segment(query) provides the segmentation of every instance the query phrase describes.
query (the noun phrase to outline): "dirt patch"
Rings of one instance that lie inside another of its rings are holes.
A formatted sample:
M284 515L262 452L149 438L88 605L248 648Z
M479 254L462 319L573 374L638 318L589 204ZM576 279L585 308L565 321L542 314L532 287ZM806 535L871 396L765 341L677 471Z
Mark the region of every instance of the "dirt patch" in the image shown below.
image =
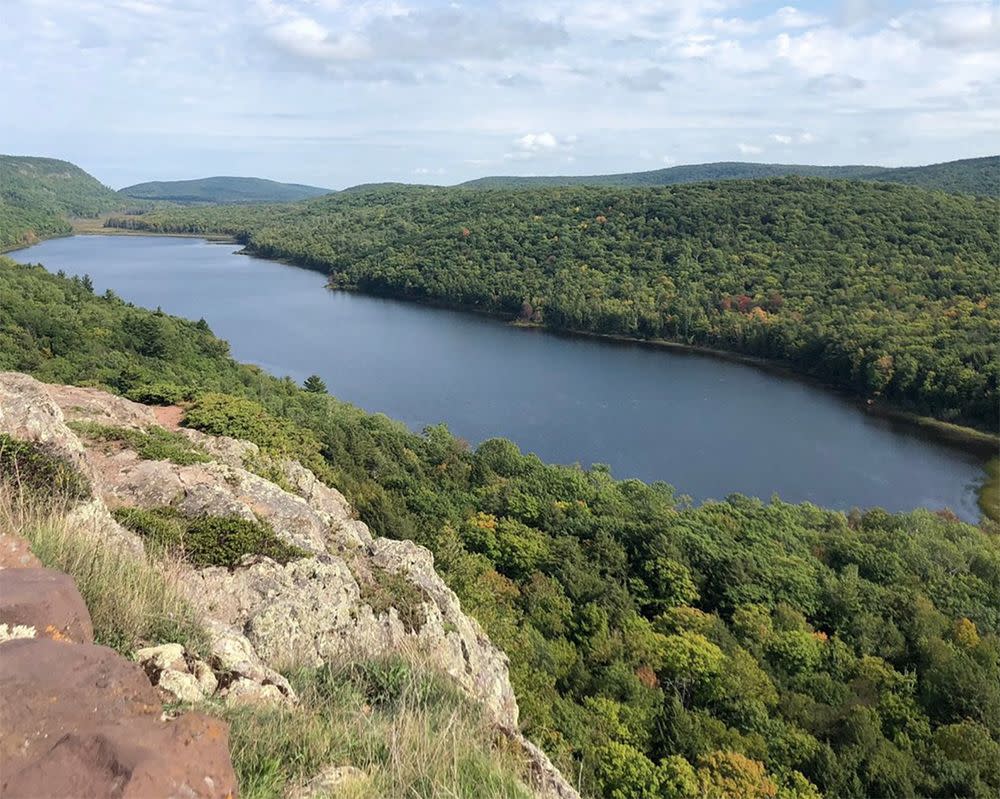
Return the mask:
M169 406L155 406L151 408L158 424L166 429L175 431L179 429L184 415L184 409L179 406L173 405Z

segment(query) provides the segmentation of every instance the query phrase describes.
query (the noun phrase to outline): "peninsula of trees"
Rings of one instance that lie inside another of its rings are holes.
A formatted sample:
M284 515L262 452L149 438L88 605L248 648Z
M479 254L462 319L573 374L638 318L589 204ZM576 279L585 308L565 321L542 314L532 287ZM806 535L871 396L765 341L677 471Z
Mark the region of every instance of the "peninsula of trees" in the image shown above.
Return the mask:
M914 412L995 432L997 420L1000 322L996 275L1000 246L996 233L997 201L891 184L790 177L747 181L725 181L646 189L577 187L495 190L380 185L289 205L171 209L110 220L109 225L153 232L224 233L237 237L250 253L279 258L326 272L332 286L488 312L556 329L693 344L776 360L833 385Z

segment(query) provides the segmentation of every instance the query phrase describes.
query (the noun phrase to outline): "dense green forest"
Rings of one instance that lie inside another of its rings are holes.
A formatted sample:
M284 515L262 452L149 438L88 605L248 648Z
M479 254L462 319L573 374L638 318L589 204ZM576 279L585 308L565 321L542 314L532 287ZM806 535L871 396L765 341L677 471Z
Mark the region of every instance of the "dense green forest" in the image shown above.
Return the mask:
M165 201L181 204L224 204L290 202L316 197L328 194L331 190L307 185L284 183L259 178L218 176L200 179L141 183L120 189L119 193L131 198L155 201Z
M932 189L989 196L1000 196L1000 156L990 156L916 167L889 168L874 166L825 166L721 162L693 165L684 165L642 172L584 176L490 176L469 181L460 185L478 188L514 188L581 185L596 186L641 187L662 186L706 181L801 176L902 183Z
M288 259L329 273L331 285L491 312L554 328L695 344L778 360L834 385L922 414L996 431L1000 327L996 266L1000 259L996 201L892 185L793 177L752 181L717 182L655 189L557 188L512 191L419 187L377 186L287 206L179 209L114 220L108 224L153 231L224 232L237 236L251 253Z
M525 728L590 795L623 799L783 799L899 797L996 797L1000 785L1000 528L967 526L945 513L837 512L737 496L693 508L677 500L668 485L615 480L607 470L550 466L497 438L472 450L439 426L417 435L384 416L367 414L328 395L235 363L206 325L132 307L110 293L94 297L85 279L69 279L0 259L0 368L30 372L43 380L100 385L137 399L190 402L192 425L251 438L269 452L295 455L345 493L379 534L415 540L433 549L439 571L509 656ZM405 218L385 212L385 223L374 228L387 237ZM974 241L974 226L958 228Z
M92 217L104 212L122 209L122 198L80 168L68 162L55 159L0 155L0 251L49 236L67 234L71 228L65 217Z

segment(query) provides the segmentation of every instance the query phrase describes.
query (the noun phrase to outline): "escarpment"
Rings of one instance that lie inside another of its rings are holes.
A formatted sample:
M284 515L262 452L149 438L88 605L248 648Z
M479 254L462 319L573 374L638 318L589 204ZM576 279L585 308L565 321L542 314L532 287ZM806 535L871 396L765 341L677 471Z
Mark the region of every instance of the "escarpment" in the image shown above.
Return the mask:
M508 677L508 660L473 619L463 613L458 599L435 571L432 553L412 542L381 538L358 519L345 497L296 461L272 457L251 443L177 426L178 413L138 404L95 389L49 385L17 373L0 373L0 435L36 444L70 464L87 484L72 512L79 524L130 549L176 543L187 557L180 567L179 584L196 611L209 639L204 663L182 650L145 651L140 657L151 680L166 694L185 701L214 696L228 702L251 699L294 703L297 697L281 671L291 667L333 664L357 657L406 656L448 676L480 709L485 718L521 752L528 780L537 796L576 797L576 792L541 751L518 732L518 705Z

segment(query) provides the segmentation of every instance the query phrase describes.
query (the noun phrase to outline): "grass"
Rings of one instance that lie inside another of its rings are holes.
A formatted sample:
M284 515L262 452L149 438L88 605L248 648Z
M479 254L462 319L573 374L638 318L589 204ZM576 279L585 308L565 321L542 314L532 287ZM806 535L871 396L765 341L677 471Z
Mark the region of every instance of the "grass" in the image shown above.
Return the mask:
M124 506L113 511L114 518L128 529L142 536L158 551L173 553L200 568L211 566L236 567L245 555L263 555L283 564L307 554L302 550L281 540L270 525L261 521L251 521L235 516L207 516L187 517L171 507L144 509Z
M0 482L0 529L22 535L29 541L36 556L47 566L73 576L92 616L96 642L113 648L126 655L143 646L177 641L196 653L207 651L206 637L191 606L184 600L176 586L177 564L168 558L139 556L115 543L67 521L65 513L69 505L52 500L41 505L21 488Z
M212 459L199 448L179 433L159 427L151 427L145 430L102 425L94 422L79 421L68 424L74 431L92 441L102 441L122 444L134 450L144 460L165 460L180 465L189 465L208 462Z
M284 796L290 787L303 783L328 766L353 765L369 775L366 780L336 790L337 797L382 797L450 799L475 796L479 799L526 799L531 796L518 777L524 766L521 757L503 746L471 705L444 678L398 658L301 670L288 675L301 700L297 707L216 707L214 711L229 721L232 757L244 799L270 799Z

